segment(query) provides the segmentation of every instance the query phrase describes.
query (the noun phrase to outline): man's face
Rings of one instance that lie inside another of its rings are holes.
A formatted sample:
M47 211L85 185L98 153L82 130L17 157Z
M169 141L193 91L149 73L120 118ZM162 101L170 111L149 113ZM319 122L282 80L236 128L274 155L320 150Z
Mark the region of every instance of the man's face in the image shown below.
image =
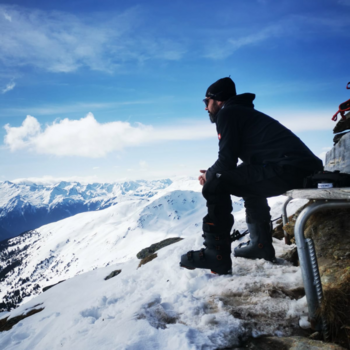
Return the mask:
M207 98L208 102L208 104L205 108L206 111L207 109L209 116L210 120L213 124L215 121L215 116L218 112L220 110L221 106L219 106L219 102L215 100Z

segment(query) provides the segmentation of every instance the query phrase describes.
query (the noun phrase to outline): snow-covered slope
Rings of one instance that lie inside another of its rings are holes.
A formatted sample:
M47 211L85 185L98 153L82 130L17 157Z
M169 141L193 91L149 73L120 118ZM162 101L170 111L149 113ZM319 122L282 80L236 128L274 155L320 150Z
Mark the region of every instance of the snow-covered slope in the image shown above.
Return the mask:
M9 331L0 333L0 345L2 350L49 350L63 349L88 350L140 350L163 349L172 350L219 349L237 346L247 336L265 334L288 335L297 327L300 319L306 312L305 299L293 300L282 293L278 295L276 291L293 289L302 285L300 271L295 267L274 265L268 262L258 261L247 261L239 258L234 260L233 276L216 276L202 270L189 271L178 267L178 256L191 247L195 240L184 240L177 244L165 248L158 252L158 257L151 262L137 269L138 263L135 258L127 262L99 269L77 276L54 287L12 312L11 317L25 313L33 309L44 308L41 312L23 320ZM123 270L118 276L106 281L104 279L110 272L117 269ZM252 322L243 319L249 315Z
M170 185L172 181L168 179L157 181L131 181L127 182L106 184L96 183L83 185L78 182L61 182L53 184L36 184L31 182L25 181L14 183L8 181L0 182L0 241L17 235L28 230L69 217L78 213L106 208L129 197L141 197L148 198L156 194L159 189L163 189Z
M26 302L9 314L4 312L0 318L26 313L33 308L44 307L43 311L20 322L10 331L0 333L0 345L1 349L146 349L213 349L237 345L245 336L263 334L291 334L306 311L305 299L293 300L290 292L302 286L300 269L287 264L278 265L260 260L233 259L233 276L215 276L203 270L188 271L179 267L179 256L189 250L202 247L201 220L205 214L206 208L197 182L183 181L174 183L150 198L131 198L106 209L95 212L83 213L42 227L10 240L2 252L10 264L19 265L9 270L6 278L0 285L2 295L12 296L23 293L31 294L24 298ZM170 237L183 237L182 241L159 250L157 258L139 268L136 253L151 244ZM244 213L241 200L233 198L235 202L235 228L245 230ZM273 217L279 216L284 197L280 196L269 201ZM274 240L277 255L291 248L280 241ZM105 282L104 278L115 269L123 270L119 275ZM41 294L42 288L66 279L66 281ZM295 211L302 203L297 201L289 206L289 213Z
M169 237L179 236L183 237L194 235L200 238L201 222L206 210L206 206L197 181L191 180L177 182L165 188L152 197L139 197L131 196L109 208L98 211L78 214L72 217L50 224L0 243L0 297L4 303L0 304L1 309L11 307L30 295L39 293L43 287L74 276L81 273L118 262L126 261L136 256L137 252L151 244ZM236 198L233 206L235 211L242 210L243 204L241 199ZM186 190L191 187L195 190Z

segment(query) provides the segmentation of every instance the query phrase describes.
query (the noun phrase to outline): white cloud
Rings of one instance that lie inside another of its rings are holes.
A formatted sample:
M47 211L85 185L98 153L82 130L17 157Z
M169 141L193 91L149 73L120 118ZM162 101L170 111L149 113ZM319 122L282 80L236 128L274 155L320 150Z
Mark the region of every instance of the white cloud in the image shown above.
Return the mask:
M4 16L0 18L0 61L9 66L24 66L28 65L54 72L71 72L85 66L93 70L113 72L123 67L130 62L134 63L143 62L151 59L168 60L179 60L183 55L185 51L182 44L162 37L161 33L155 37L149 34L147 30L141 27L141 19L143 15L140 9L136 7L118 14L114 13L97 14L92 18L81 15L79 17L66 12L36 10L14 6L0 5Z
M7 92L12 90L17 85L13 82L9 82L11 83L8 83L4 89L2 91L3 94Z
M243 47L258 44L274 37L278 37L284 34L284 29L285 23L275 23L275 24L262 28L256 29L255 32L252 26L251 33L246 33L246 28L236 28L234 37L233 37L227 33L225 36L229 38L225 41L220 42L220 45L214 44L208 46L208 51L205 56L209 58L216 59L223 59L228 57L234 53L234 52Z
M235 39L229 39L228 42L230 43L233 50L236 50L244 46L252 45L266 40L274 36L276 36L280 33L280 29L279 26L274 26L263 29L257 33L256 33Z
M12 151L16 151L25 149L40 154L47 154L59 156L76 156L96 158L105 156L109 153L115 151L119 151L127 147L132 147L155 142L163 142L177 140L192 140L216 137L215 129L209 124L188 124L180 126L160 127L156 128L138 123L134 126L127 122L118 121L102 124L97 121L90 112L86 117L79 120L72 120L66 119L47 125L43 130L37 119L28 115L20 127L12 127L8 124L4 126L6 133L4 140L5 145Z
M23 123L21 127L13 127L11 128L8 124L4 127L7 133L5 137L5 144L9 145L12 150L16 150L25 148L32 143L32 140L40 134L41 130L40 124L35 118L31 116L27 116Z
M335 111L330 110L314 111L305 110L299 111L298 110L292 111L286 110L268 109L268 108L264 110L264 114L265 113L275 119L276 119L282 124L294 132L312 131L321 130L330 130L330 132L334 128L335 124L331 119Z
M4 17L7 21L12 22L12 17L10 16L5 12L3 12Z
M346 16L335 18L327 16L308 16L291 14L267 24L252 23L248 30L246 26L235 26L229 30L225 29L216 32L216 36L213 40L212 36L205 39L207 43L205 57L213 59L224 59L235 53L238 50L245 47L270 42L274 39L290 40L288 38L297 37L299 41L301 37L311 37L316 32L320 35L325 34L330 35L332 32L348 36L350 24ZM350 0L338 0L344 5L350 5ZM216 39L218 35L223 38L218 44Z

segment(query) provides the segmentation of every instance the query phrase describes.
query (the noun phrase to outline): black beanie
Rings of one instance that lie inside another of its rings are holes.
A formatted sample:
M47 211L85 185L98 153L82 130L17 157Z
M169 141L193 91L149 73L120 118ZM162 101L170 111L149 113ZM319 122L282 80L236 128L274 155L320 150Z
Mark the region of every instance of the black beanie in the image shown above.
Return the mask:
M235 84L230 77L226 77L221 79L220 79L211 85L209 87L206 92L205 96L219 101L225 101L232 97L236 95L236 91Z

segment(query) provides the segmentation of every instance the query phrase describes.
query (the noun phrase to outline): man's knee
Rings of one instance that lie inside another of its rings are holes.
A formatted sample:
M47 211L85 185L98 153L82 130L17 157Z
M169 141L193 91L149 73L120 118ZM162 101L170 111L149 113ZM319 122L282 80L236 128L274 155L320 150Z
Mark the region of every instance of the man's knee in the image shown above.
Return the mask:
M228 193L228 191L225 191L224 185L223 184L220 178L217 178L215 177L208 181L207 180L203 187L202 192L203 196L206 198L209 196L223 194Z

